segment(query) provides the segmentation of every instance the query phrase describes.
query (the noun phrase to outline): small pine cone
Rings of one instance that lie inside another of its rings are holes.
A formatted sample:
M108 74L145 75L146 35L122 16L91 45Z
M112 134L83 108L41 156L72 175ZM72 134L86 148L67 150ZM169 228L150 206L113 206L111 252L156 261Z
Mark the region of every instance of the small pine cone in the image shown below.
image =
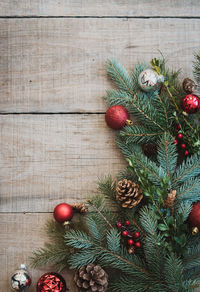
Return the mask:
M173 207L176 196L176 190L171 190L164 202L164 206L165 208L169 208Z
M135 183L130 180L125 179L123 180L118 182L116 189L116 199L120 201L122 207L125 208L132 208L138 204L139 204L143 197L142 191L139 186L139 185Z
M93 264L91 263L84 267L82 267L78 270L76 272L74 276L74 281L78 288L79 288L79 292L94 292L92 291L99 292L104 292L107 290L108 284L108 276L106 272L98 265Z
M157 154L157 145L152 143L147 144L143 145L142 149L143 149L144 154L148 157L150 157Z
M71 204L72 208L76 211L82 214L89 212L88 211L88 210L87 206L83 203L73 203L75 204Z
M185 78L183 81L183 90L187 93L193 93L197 87L197 86L194 81L188 78Z
M134 254L135 250L135 249L132 245L130 248L129 246L128 253L130 254Z

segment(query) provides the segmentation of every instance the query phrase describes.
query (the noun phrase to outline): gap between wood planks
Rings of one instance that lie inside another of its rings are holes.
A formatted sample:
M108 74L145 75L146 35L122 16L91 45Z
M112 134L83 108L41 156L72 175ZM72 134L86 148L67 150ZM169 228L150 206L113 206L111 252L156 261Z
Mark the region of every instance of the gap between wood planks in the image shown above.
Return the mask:
M90 18L99 19L97 18L110 19L116 18L125 19L200 19L200 16L125 16L127 15L121 16L91 16L80 16L82 15L76 16L67 16L63 15L55 16L44 15L38 16L39 15L23 16L19 16L15 15L17 16L0 16L0 19L15 19L20 18L18 19L25 18L23 19L46 18L56 18L77 19L82 19L86 18L86 19Z

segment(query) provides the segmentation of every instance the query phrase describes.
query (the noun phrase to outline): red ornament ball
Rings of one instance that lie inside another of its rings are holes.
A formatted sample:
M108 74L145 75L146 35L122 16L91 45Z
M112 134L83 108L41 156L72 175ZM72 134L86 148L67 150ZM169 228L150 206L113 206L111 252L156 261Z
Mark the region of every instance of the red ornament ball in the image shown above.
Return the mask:
M130 221L128 220L126 220L125 223L125 225L129 226L130 225Z
M185 150L185 154L184 152L185 156L186 156L190 155L189 154L188 150Z
M41 276L37 284L37 292L66 292L67 288L66 289L66 284L64 279L60 274L52 272L48 272Z
M140 246L141 248L141 243L139 242L137 242L136 241L135 246L139 248Z
M70 205L65 203L60 203L62 204L57 205L54 210L54 217L56 221L60 223L65 223L63 222L68 221L72 219L73 215L74 214L73 209Z
M130 246L134 244L134 243L133 239L129 239L128 241L128 245L130 245Z
M126 125L126 121L129 120L130 116L127 110L127 109L120 105L115 105L113 106L112 106L106 111L105 118L107 125L111 128L117 130L121 129Z
M134 235L135 238L139 238L140 237L140 233L139 232L135 232Z
M118 228L121 228L122 227L122 223L121 222L117 222L117 224L116 224Z
M186 148L186 144L182 143L181 146L182 149L185 149Z
M178 139L182 139L183 138L183 134L181 133L180 133L177 135Z
M189 94L185 96L182 101L182 107L185 112L189 114L193 114L199 111L200 107L200 100L198 96L193 94Z
M196 202L193 206L189 216L188 219L189 223L191 227L197 227L200 232L200 202Z
M124 237L128 236L128 230L127 232L126 230L122 232L122 234Z

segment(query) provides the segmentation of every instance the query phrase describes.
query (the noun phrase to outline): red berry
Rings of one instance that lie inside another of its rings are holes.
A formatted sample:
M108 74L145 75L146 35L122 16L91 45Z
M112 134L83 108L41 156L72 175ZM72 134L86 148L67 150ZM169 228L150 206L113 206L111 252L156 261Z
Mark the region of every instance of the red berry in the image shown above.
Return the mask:
M137 242L136 241L135 246L139 248L140 246L141 248L141 243L139 242Z
M125 223L125 225L130 225L130 221L128 220L126 220Z
M181 148L184 149L186 148L186 146L183 142L183 144L181 144Z
M121 222L117 222L117 227L120 228L122 227L122 223Z
M183 134L181 133L179 133L177 137L179 138L177 139L182 139L183 138Z
M178 142L175 138L174 143L174 144L178 144Z
M122 234L124 237L128 236L128 230L127 232L126 230L122 232Z
M182 125L180 123L177 128L178 128L179 131L182 127Z
M135 232L134 235L135 238L139 238L140 237L140 233L139 232Z
M185 156L188 156L189 154L188 150L185 150Z
M129 239L128 241L128 245L133 245L134 243L133 239Z

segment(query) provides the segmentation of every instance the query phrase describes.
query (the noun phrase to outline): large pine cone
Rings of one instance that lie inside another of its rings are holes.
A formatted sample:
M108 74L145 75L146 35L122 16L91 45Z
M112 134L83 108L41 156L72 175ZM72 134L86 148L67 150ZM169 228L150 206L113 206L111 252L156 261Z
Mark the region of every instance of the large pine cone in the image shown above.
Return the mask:
M104 292L107 290L108 282L108 276L106 272L98 265L93 264L91 263L84 267L82 267L78 270L76 272L74 277L74 281L79 289L80 292L94 292L92 291Z
M130 180L125 179L123 180L118 182L116 189L116 198L121 202L121 206L124 208L132 208L138 204L139 204L143 197L142 191L139 186L139 185L135 183Z

